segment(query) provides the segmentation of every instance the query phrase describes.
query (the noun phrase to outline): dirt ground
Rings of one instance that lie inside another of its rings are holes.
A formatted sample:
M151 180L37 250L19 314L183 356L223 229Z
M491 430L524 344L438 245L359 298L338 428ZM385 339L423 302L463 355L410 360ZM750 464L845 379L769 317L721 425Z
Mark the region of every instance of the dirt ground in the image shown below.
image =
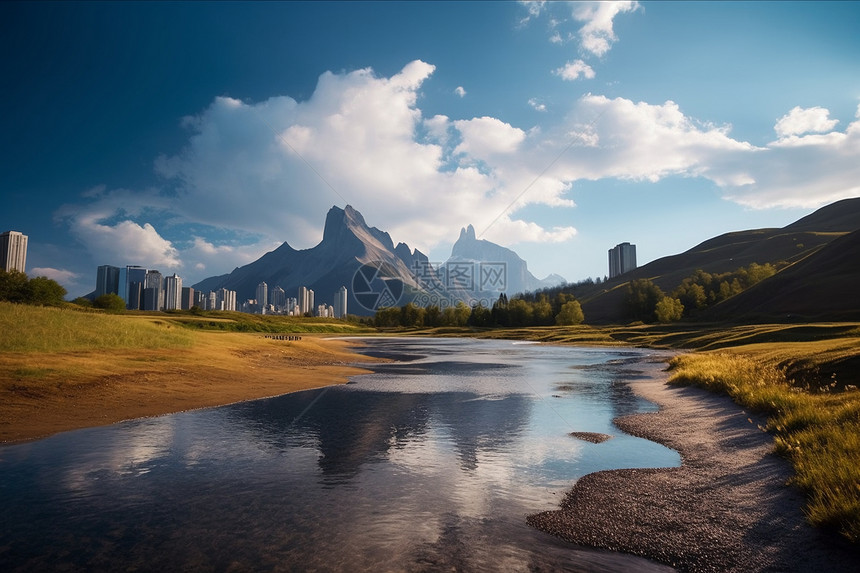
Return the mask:
M856 571L860 560L860 551L840 539L836 533L816 530L804 522L802 494L786 484L792 474L790 464L774 455L772 437L760 429L766 420L749 414L727 398L695 388L672 387L665 384L666 375L659 372L666 365L656 362L647 365L642 378L629 382L638 394L662 406L659 413L641 414L618 419L615 424L628 433L659 442L681 452L683 467L671 469L613 470L591 474L579 479L557 510L529 516L531 525L576 544L644 556L683 571L781 571Z
M256 334L220 333L200 333L192 347L164 349L113 351L107 354L94 352L41 353L37 354L7 353L0 354L0 442L11 442L44 437L58 432L113 423L124 420L221 405L346 382L349 376L365 372L354 364L373 360L353 352L346 341L303 335L300 341L271 340Z

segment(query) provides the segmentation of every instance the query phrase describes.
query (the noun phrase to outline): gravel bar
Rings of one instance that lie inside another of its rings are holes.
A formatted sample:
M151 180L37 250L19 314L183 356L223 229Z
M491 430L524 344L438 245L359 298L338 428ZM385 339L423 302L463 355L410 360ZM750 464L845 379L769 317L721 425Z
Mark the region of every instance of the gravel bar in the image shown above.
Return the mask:
M707 572L755 572L860 571L860 551L832 533L813 528L806 523L802 510L804 499L799 491L786 484L793 473L788 462L773 454L773 437L761 430L766 420L746 412L728 398L696 388L667 386L664 362L656 359L631 366L642 374L628 381L636 393L660 406L660 412L628 416L614 420L617 426L627 433L665 444L682 454L681 468L612 470L589 474L578 480L558 509L529 516L530 525L578 545L642 556L669 565L680 571Z

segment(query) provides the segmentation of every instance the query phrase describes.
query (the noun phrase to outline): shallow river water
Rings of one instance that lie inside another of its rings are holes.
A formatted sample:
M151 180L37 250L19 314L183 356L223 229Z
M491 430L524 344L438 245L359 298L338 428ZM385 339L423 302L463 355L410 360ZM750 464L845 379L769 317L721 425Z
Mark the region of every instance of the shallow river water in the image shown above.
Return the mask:
M368 339L366 353L399 361L375 366L376 373L355 377L349 384L232 405L65 433L30 443L0 447L0 570L65 571L584 571L661 570L660 566L632 557L580 549L528 527L525 519L528 514L555 508L578 477L600 469L678 466L679 454L660 445L624 434L611 424L614 417L655 408L634 395L625 382L653 352L548 346L501 341L402 339ZM570 432L600 432L614 437L596 445L570 436Z

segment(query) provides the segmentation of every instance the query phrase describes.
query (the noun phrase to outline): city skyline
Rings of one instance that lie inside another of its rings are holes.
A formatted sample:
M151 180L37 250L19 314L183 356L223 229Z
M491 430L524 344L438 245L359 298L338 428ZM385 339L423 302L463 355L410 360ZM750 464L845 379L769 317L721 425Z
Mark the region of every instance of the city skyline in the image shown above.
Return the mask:
M736 230L781 227L830 202L860 195L860 71L857 2L710 3L620 2L148 3L73 3L0 5L0 71L7 80L0 144L5 159L0 170L0 228L17 228L31 236L27 261L32 274L55 278L73 297L92 291L92 270L104 262L134 261L195 283L251 262L286 241L297 250L310 247L322 237L321 215L332 205L355 205L371 224L439 262L447 259L460 228L473 225L479 237L516 250L537 277L557 273L571 282L606 273L606 250L624 239L638 245L639 264L682 252L711 237Z

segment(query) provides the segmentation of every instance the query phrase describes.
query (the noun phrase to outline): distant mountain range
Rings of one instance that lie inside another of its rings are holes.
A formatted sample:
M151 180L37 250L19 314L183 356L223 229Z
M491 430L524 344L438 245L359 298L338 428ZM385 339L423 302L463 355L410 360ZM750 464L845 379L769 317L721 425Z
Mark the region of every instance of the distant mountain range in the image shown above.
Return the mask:
M231 273L204 279L192 287L206 292L224 288L236 291L238 301L254 298L258 283L266 282L269 288L279 286L285 290L288 297L295 297L300 285L314 290L316 303L331 303L335 292L343 285L349 292L348 310L351 314L368 315L383 306L399 306L411 301L422 305L467 302L482 298L491 303L503 292L510 294L561 284L565 280L555 274L540 281L528 271L526 263L511 250L476 237L472 226L462 230L448 261L442 265L433 265L427 256L403 243L394 244L389 234L367 224L359 212L347 204L345 210L333 206L327 214L322 241L312 249L294 250L287 242L250 264L234 269Z
M698 269L711 273L729 272L752 263L786 264L780 272L745 291L710 308L698 318L704 320L761 321L784 320L860 320L860 198L852 198L830 204L783 228L770 228L727 233L706 241L681 254L661 258L634 270L584 290L579 297L588 323L608 323L624 321L623 304L627 282L646 277L669 293Z

